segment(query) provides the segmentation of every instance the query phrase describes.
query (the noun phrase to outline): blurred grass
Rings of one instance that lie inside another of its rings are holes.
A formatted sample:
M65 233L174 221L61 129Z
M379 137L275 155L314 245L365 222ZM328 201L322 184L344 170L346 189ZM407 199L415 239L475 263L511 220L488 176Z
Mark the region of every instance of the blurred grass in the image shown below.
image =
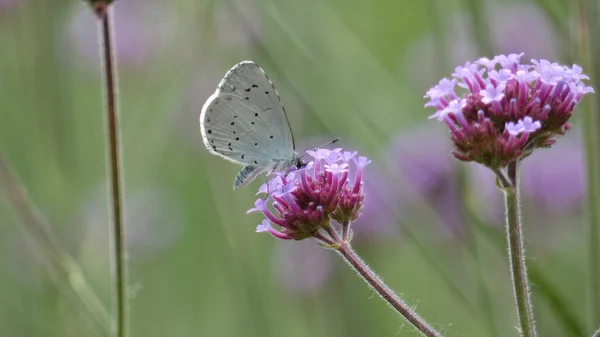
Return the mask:
M444 32L445 47L456 48L446 20L467 10L463 2L365 1L222 1L201 2L182 0L166 4L147 0L161 11L160 17L172 31L170 38L156 49L142 50L146 61L133 65L124 58L119 62L126 200L153 187L170 191L181 220L157 224L141 219L149 254L138 254L134 246L129 258L131 286L137 289L131 303L131 336L410 336L417 335L375 297L341 262L324 287L306 295L287 292L273 274L273 238L253 233L259 217L244 214L253 205L253 186L236 194L229 187L238 168L206 153L202 146L197 123L200 107L228 68L243 59L253 59L262 65L277 86L298 139L327 135L342 138L341 146L358 143L364 153L382 163L390 160L383 151L395 135L427 121L422 98L424 91L455 67L437 46L434 64L407 64L406 56L429 36ZM85 209L97 209L96 216L107 218L107 209L92 198L106 187L101 88L97 62L82 59L70 32L73 15L86 7L77 1L33 1L17 0L17 5L0 9L0 143L65 249L74 256L102 300L108 302L108 243L105 235L91 236ZM362 243L357 250L388 283L449 336L505 336L514 335L515 321L504 251L493 234L474 230L475 250L454 238L442 238L432 205L423 204L421 214L406 224L410 231L394 241ZM0 201L0 290L0 319L4 336L88 336L92 330L78 318L76 303L57 289L24 245L12 244L19 236L19 222L2 189ZM536 304L542 336L581 336L586 314L582 284L585 275L579 213L554 224L526 223ZM563 2L535 1L557 25L561 61L570 63L571 45L561 17ZM157 228L173 228L175 240L164 249L158 249ZM224 42L222 36L247 36L248 28L238 22L247 20L254 28L250 41L235 44ZM139 25L140 30L155 34L159 21ZM119 12L119 0L116 6L116 20L135 20ZM481 286L488 289L491 304L482 299ZM493 313L494 328L489 324L489 309ZM418 79L406 69L417 69ZM466 193L477 194L477 185ZM77 29L96 29L94 24Z
M587 226L588 272L588 304L589 308L588 331L594 331L600 323L600 137L597 132L600 127L600 101L594 97L583 106L584 110L583 120L585 124L585 132L589 182L587 198ZM600 37L598 30L600 26L597 19L600 14L600 5L595 1L579 1L577 6L580 23L578 27L578 34L582 64L590 69L593 87L599 87L600 65L596 56L600 50L596 44Z

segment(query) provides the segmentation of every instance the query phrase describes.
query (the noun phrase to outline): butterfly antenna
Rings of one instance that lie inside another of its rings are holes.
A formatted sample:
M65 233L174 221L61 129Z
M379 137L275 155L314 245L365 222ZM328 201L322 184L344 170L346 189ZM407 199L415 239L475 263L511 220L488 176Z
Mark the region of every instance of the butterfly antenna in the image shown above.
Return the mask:
M316 147L306 151L302 156L302 157L307 154L308 154L308 151L314 151L325 147L335 143L339 141L340 139L338 138L336 138L328 142Z

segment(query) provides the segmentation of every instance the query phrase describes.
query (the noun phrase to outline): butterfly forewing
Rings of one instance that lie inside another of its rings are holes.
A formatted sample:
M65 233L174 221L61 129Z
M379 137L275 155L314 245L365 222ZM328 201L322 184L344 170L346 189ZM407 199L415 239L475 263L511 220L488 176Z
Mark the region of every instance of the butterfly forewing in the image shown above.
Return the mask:
M267 168L275 162L291 158L294 154L294 142L292 132L285 111L278 95L273 85L262 69L254 63L249 61L245 61L233 67L225 76L219 85L217 91L208 99L203 108L200 119L202 136L205 144L210 151L227 159L241 164Z

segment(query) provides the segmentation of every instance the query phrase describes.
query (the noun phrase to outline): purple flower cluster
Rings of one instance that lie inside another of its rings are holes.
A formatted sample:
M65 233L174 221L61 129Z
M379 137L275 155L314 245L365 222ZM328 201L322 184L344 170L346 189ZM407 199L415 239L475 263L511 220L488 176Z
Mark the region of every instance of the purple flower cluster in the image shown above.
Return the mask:
M475 161L492 168L504 167L511 161L528 156L535 148L549 147L572 126L569 121L575 107L585 94L594 92L593 88L586 85L581 81L588 78L576 64L571 67L564 66L544 60L531 60L532 64L520 64L521 54L498 55L492 59L483 58L456 68L451 79L444 78L423 96L431 100L424 105L434 107L438 110L429 118L436 118L448 125L454 146L453 155L458 159L464 161ZM467 91L463 96L459 96L455 91L456 84Z
M258 194L267 194L266 199L259 198L248 212L262 212L266 218L257 228L257 232L268 232L277 238L288 240L301 240L315 235L322 229L327 230L330 226L330 219L346 226L360 215L364 199L362 175L364 167L372 162L365 157L356 157L357 152L349 152L338 149L333 150L323 149L306 152L315 159L310 162L303 168L285 173L278 173L260 188ZM353 179L349 175L349 169L352 164L356 166L356 173ZM270 223L280 226L281 230L274 229Z

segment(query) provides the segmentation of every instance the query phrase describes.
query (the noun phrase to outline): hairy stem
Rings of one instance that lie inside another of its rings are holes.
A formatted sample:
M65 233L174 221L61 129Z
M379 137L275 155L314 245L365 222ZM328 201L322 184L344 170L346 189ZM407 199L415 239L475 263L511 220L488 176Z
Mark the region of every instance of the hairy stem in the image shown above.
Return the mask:
M493 169L493 171L496 175L498 179L499 184L504 188L510 187L511 185L506 176L501 170L497 169Z
M343 241L334 247L339 254L361 277L366 283L370 286L392 307L407 320L420 332L425 336L430 337L442 337L441 333L437 331L412 309L396 294L384 283L380 277L371 270L365 262L361 259L348 242Z
M342 223L342 238L344 241L348 241L350 238L351 231L350 230L350 223L349 221Z
M331 238L320 233L316 233L314 236L318 241L327 247L333 246L334 242Z
M125 231L123 219L123 212L120 152L118 111L117 113L115 58L113 47L113 38L111 24L111 12L108 0L106 2L98 1L94 3L94 9L99 19L100 43L103 65L105 90L107 131L108 143L108 160L110 179L110 191L109 200L112 212L112 234L114 291L115 333L117 337L125 337L127 330L127 305L126 282L125 239Z
M532 337L536 336L536 331L533 310L530 295L529 283L527 274L520 211L520 205L517 172L517 162L512 162L508 168L508 182L510 185L503 188L505 198L506 216L506 230L511 277L513 288L513 293L515 300L521 335L524 337Z

